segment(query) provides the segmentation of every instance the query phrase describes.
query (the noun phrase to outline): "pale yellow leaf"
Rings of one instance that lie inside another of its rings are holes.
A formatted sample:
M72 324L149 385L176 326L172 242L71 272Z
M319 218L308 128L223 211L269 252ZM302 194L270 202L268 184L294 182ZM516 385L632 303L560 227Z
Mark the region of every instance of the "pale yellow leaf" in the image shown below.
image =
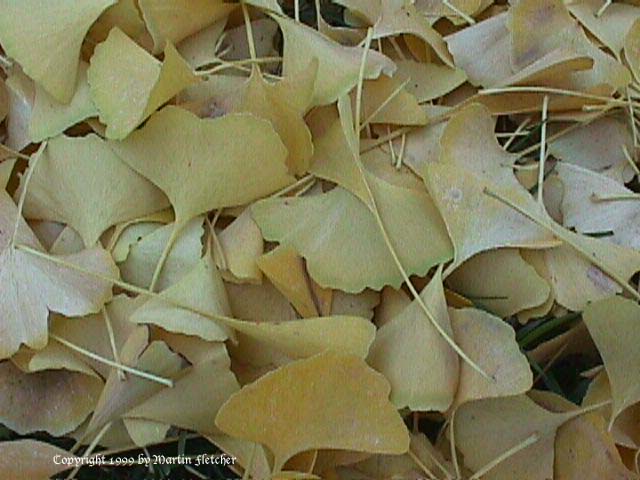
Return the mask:
M241 205L271 193L290 183L293 179L287 172L285 161L287 151L270 123L247 114L229 115L219 119L203 120L184 110L169 105L152 117L143 128L131 135L124 142L111 142L111 147L127 164L157 185L167 194L176 214L176 223L181 224L202 213L218 208Z
M37 167L31 177L25 202L24 213L26 218L52 220L68 224L80 234L86 246L95 245L101 234L110 226L158 211L168 206L168 200L157 187L129 167L116 156L104 141L94 134L83 137L68 137L63 135L50 140L37 161Z
M452 403L455 394L460 366L457 354L449 345L430 320L424 314L418 302L414 300L406 309L379 329L367 360L370 365L384 375L391 384L391 400L398 409L408 406L411 410L426 411L432 410L446 411ZM449 336L454 337L445 301L440 269L420 294L435 320Z
M98 110L100 120L107 125L106 136L111 139L123 139L159 107L186 87L197 82L198 78L170 42L165 49L165 57L162 63L154 58L116 27L112 29L106 40L97 46L91 60L87 75L92 99Z
M0 17L0 42L7 53L18 61L27 75L31 77L59 102L67 103L72 99L76 83L82 42L91 25L106 8L114 4L117 0L87 0L70 9L67 2L58 0L23 0L18 2L14 0L3 0L0 4L0 9L3 13Z

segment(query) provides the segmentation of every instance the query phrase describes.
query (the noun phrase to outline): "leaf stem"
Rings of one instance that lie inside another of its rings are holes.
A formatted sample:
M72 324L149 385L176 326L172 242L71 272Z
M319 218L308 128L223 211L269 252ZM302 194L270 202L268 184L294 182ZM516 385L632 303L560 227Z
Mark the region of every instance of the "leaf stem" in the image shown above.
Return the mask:
M475 472L468 480L477 480L504 461L521 451L537 442L541 437L536 433L534 433L518 444L508 450Z
M110 360L83 348L61 337L56 334L50 333L49 336L63 345L78 353L105 364L114 368L120 369L139 377L170 387L174 386L173 381L129 366Z
M114 332L110 316L108 312L106 307L102 307L102 313L106 326L111 348L112 350L112 354L116 363L121 364L118 350L116 344ZM119 367L117 371L119 377L121 381L126 380L125 372Z
M589 262L596 266L615 281L637 301L640 301L640 293L630 286L627 281L619 276L616 272L612 271L598 259L594 256L593 252L589 252L582 247L571 240L566 230L553 222L554 221L544 220L524 209L507 198L485 187L484 193L505 204L549 231L554 235L567 244L570 245Z
M44 141L41 145L33 157L33 164L29 167L25 177L21 192L18 200L16 218L10 242L10 248L14 249L16 245L16 241L19 228L22 217L22 213L26 197L27 189L32 177L33 173L44 150L48 142Z
M476 23L475 19L474 19L470 16L455 6L455 5L451 4L449 0L442 0L442 3L456 14L465 20L468 24L473 25Z
M542 111L542 123L541 132L540 149L539 162L538 181L537 200L539 205L544 209L543 187L544 183L545 172L544 168L546 159L546 145L547 123L549 96L545 95L543 100Z
M163 268L175 242L183 229L185 225L185 222L179 222L176 220L170 236L167 242L164 247L160 257L156 265L148 290L154 292L161 273Z
M356 115L354 119L354 130L351 134L355 134L357 144L352 156L362 177L369 201L367 205L372 212L380 230L384 241L391 256L408 288L427 318L438 332L458 355L475 370L485 378L489 380L493 379L461 349L433 316L413 284L404 267L389 236L381 216L359 155L359 125L363 83L365 66L373 31L371 26L368 30L361 61L359 76L356 93ZM341 103L339 99L339 111ZM350 135L350 131L344 134ZM348 141L349 145L353 142Z

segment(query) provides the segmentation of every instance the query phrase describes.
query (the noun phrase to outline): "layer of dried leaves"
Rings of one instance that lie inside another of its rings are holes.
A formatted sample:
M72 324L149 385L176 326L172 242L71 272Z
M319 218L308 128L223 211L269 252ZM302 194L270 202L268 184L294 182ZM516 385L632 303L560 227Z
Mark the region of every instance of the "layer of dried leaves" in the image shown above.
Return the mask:
M45 479L63 469L51 457L134 451L192 431L239 460L233 469L244 478L574 480L636 480L640 447L640 305L636 273L640 270L639 117L640 107L640 3L636 0L346 0L280 3L275 0L0 0L0 129L0 421L18 440L0 443L2 479ZM43 433L76 441L70 452L28 437Z

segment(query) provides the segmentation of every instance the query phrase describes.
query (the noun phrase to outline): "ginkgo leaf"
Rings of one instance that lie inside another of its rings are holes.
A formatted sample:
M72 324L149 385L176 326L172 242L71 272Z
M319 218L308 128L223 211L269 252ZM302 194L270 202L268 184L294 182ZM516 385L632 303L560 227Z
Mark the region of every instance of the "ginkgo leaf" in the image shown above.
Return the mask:
M98 110L100 120L107 125L106 136L111 139L123 139L159 107L186 87L197 82L198 78L170 42L166 45L164 61L162 63L154 58L116 27L112 29L106 40L97 46L91 60L87 75L92 99Z
M633 480L639 477L627 469L622 460L613 438L607 430L604 420L596 412L572 420L561 426L557 431L555 447L554 477L558 480Z
M635 77L636 81L640 81L640 20L636 20L630 29L625 39L624 48L624 55Z
M457 113L449 122L441 139L442 148L440 162L425 164L425 180L430 194L441 212L454 245L455 259L447 271L452 271L467 259L480 252L501 247L545 248L557 244L552 235L520 213L486 196L483 190L492 185L499 185L529 208L537 211L538 207L533 199L514 176L512 168L515 156L504 151L495 138L490 117L486 108L478 105L472 105Z
M367 360L370 365L384 375L391 384L391 400L398 409L408 406L411 410L426 411L432 410L446 411L452 403L457 385L460 365L457 354L449 345L430 320L424 314L418 302L414 300L406 309L379 329ZM440 270L420 294L425 304L428 305L433 317L451 338L453 335L445 301Z
M160 443L165 437L172 425L145 419L125 417L122 421L127 433L135 445L143 447L149 445Z
M127 377L126 382L121 380L116 369L112 369L107 379L87 428L87 432L92 432L123 415L138 404L141 403L166 387L150 380L131 375ZM174 377L180 370L182 362L181 358L173 352L162 341L154 341L148 344L148 332L146 327L138 327L131 335L120 351L121 363L128 365L134 365L138 370L169 378Z
M508 317L526 309L537 307L546 301L550 293L550 285L538 275L534 268L524 261L517 249L498 249L481 253L468 260L455 270L447 279L447 285L452 289L468 298L472 299L475 304L501 317ZM526 289L522 289L522 285L527 285Z
M47 320L49 310L72 316L78 316L97 312L112 295L110 282L62 265L71 264L82 270L107 278L117 278L118 272L109 254L100 247L93 247L77 254L55 257L58 262L39 256L38 252L45 255L39 242L24 220L20 219L15 239L18 246L23 245L31 251L16 248L11 242L18 213L16 206L6 192L0 192L0 284L4 293L0 298L0 358L7 358L17 351L22 342L35 349L44 347L47 342Z
M290 359L306 358L328 350L365 358L375 335L375 326L370 322L362 318L350 316L334 315L334 316L310 318L273 323L265 322L251 322L229 319L224 322L241 334L238 342L240 350L255 349L256 345L260 347L274 350Z
M51 476L67 469L69 465L54 462L54 458L67 458L70 462L76 457L69 452L48 443L29 439L24 440L4 441L0 444L0 469L2 469L5 480L21 480L26 477L32 480L49 480Z
M3 0L0 4L0 9L3 13L0 19L0 42L7 53L19 62L27 75L32 78L60 103L68 103L74 95L82 42L90 26L106 8L114 4L116 0L89 0L70 10L67 3L62 1L28 0L17 2L13 0Z
M227 18L221 18L203 29L193 34L176 44L176 48L180 54L191 67L195 69L216 62L217 58L216 52L210 47L220 41L227 22Z
M303 258L298 255L292 248L285 246L278 246L278 247L259 258L257 264L262 272L267 276L272 283L291 303L303 317L311 317L318 316L318 308L315 302L313 292L309 283L306 279L307 273L304 264Z
M240 388L234 374L229 370L230 364L228 356L222 358L207 360L190 368L176 382L174 388L161 390L126 413L126 419L137 418L148 419L207 434L219 433L214 422L219 409L226 400Z
M418 12L412 2L405 0L381 0L381 14L374 27L374 34L373 38L382 38L394 35L404 34L413 35L423 41L434 50L442 62L452 67L453 63L444 41L438 32L432 28L422 15Z
M260 282L263 277L258 264L258 260L264 251L264 242L260 230L251 215L250 209L246 209L217 236L222 250L222 258L215 257L217 266L222 269L223 276L228 273L226 278L232 281L245 282Z
M35 85L33 81L23 73L20 68L12 68L8 75L5 83L7 90L9 113L6 120L7 139L3 142L9 148L19 151L31 143L29 132L29 127L35 94Z
M623 65L591 43L587 37L570 15L569 11L561 0L523 0L509 10L509 26L512 36L511 58L514 66L520 69L533 62L556 48L565 47L592 58L594 62L593 69L571 75L570 81L576 88L586 88L600 86L607 84L611 90L627 85L630 80L630 74Z
M103 384L101 379L80 373L63 370L50 370L33 373L23 373L10 362L7 361L0 363L0 420L3 424L22 435L39 431L45 431L57 437L69 433L81 424L94 408Z
M268 279L263 278L262 284L242 284L226 283L226 287L233 317L238 319L249 320L257 322L274 322L297 319L300 317L295 310L287 300L273 285Z
M422 63L409 60L397 61L397 71L394 77L399 81L403 81L408 80L405 90L413 95L420 102L426 102L442 96L452 91L466 81L467 77L464 70L441 65L434 63Z
M13 172L14 167L16 163L17 159L4 159L0 164L0 188L5 190Z
M145 24L139 10L137 0L118 0L119 1L105 10L91 27L87 35L87 39L94 42L94 46L99 43L103 42L108 36L111 30L116 27L122 31L139 44L150 50L152 41L149 34L146 29Z
M603 175L569 164L559 163L553 173L562 183L562 201L560 205L563 225L584 234L595 234L603 232L612 232L604 239L620 245L638 249L640 245L639 233L636 219L640 213L640 203L633 200L634 195L632 191L615 181Z
M296 75L308 68L311 61L314 57L318 59L318 69L312 105L324 105L332 103L339 97L345 94L355 86L358 80L362 49L355 47L345 47L333 41L307 26L284 17L274 16L279 25L284 37L283 72L285 76ZM376 78L382 74L392 75L396 67L392 61L378 52L372 51L368 53L364 73L364 79Z
M585 0L579 4L571 5L567 7L571 13L584 27L607 47L616 55L620 54L624 46L624 41L634 22L640 18L640 10L636 7L620 3L609 5L605 11L600 15L595 15L602 5L598 0Z
M322 286L336 288L352 293L358 292L368 287L378 290L388 284L398 289L403 280L384 242L378 226L371 211L357 198L342 188L338 187L324 194L300 198L263 200L252 207L253 216L260 227L265 238L293 248L306 260L308 270L312 278ZM449 241L442 230L440 219L426 193L396 186L376 179L371 182L375 192L382 218L403 265L409 273L424 274L434 265L447 261L451 255Z
M159 296L151 298L133 313L130 320L135 323L144 324L155 324L169 331L191 335L196 335L208 341L225 341L229 336L229 330L214 320L196 312L200 312L212 316L227 316L231 313L224 285L221 277L210 254L206 253L193 269L186 274L175 284L161 292ZM176 304L193 309L189 310L175 306Z
M49 342L46 347L40 350L33 350L21 349L10 358L12 362L25 373L30 373L51 370L66 370L80 373L91 376L99 377L97 373L71 351L60 343L56 342Z
M358 168L358 164L354 156L355 148L353 135L348 134L349 130L344 128L347 122L352 131L350 119L348 117L329 114L325 120L325 131L314 139L314 154L309 171L316 176L335 182L359 198L365 205L369 205L370 201L366 183Z
M113 337L113 345L119 351L136 326L129 321L132 313L143 303L144 299L139 297L133 298L121 294L114 297L104 308L100 313L79 318L67 318L60 315L52 315L50 328L50 332L86 350L94 353L104 358L113 358L111 339ZM78 359L104 377L108 377L111 367L91 358L83 357ZM37 353L46 352L51 346L56 345L69 350L58 342L50 342L46 348ZM38 354L31 359L37 360Z
M445 38L448 48L452 55L456 66L464 70L470 82L474 85L481 85L486 87L494 85L509 77L513 72L510 61L509 54L511 43L510 33L506 24L508 14L505 12L463 29Z
M487 398L509 396L523 394L532 387L533 377L527 358L520 350L515 338L515 332L510 326L499 318L481 310L469 308L448 310L454 337L461 349L492 378L486 379L466 363L460 364L460 375L453 405L456 409L465 402Z
M257 442L266 446L275 454L274 471L280 471L287 460L297 453L314 449L325 448L342 449L378 453L401 454L409 448L409 437L401 418L387 399L389 392L389 385L383 377L369 368L360 358L329 352L283 366L233 395L221 408L216 419L216 425L224 432L233 436ZM269 402L270 416L261 414L263 402Z
M0 122L4 120L9 112L9 106L8 95L5 82L6 81L2 80L0 82Z
M160 227L154 226L151 232L145 235L139 235L134 243L130 244L128 253L125 260L119 265L123 279L139 287L146 288L150 285L157 264L175 228L174 224L168 224ZM202 255L203 217L196 217L185 225L175 239L173 246L165 261L163 269L157 281L158 290L163 290L174 284L195 267Z
M586 307L583 316L584 321L603 359L611 388L613 403L612 422L623 410L640 401L640 390L638 384L629 375L640 363L640 357L636 348L637 332L636 324L640 316L640 309L634 301L618 297L612 297L592 304Z
M625 157L623 146L631 152L633 148L633 138L626 125L621 119L614 117L604 117L580 126L548 143L548 152L564 162L557 165L563 169L565 163L579 166L605 175L621 183L626 183L632 179L634 172ZM549 130L550 135L556 133L552 125Z
M382 76L374 80L368 80L363 83L361 114L361 124L367 123L381 123L395 125L423 125L427 123L427 116L419 104L418 99L403 86L403 82L396 78L397 74L392 78Z
M545 260L551 276L551 284L557 302L562 305L572 310L582 310L588 303L609 297L621 292L624 287L623 283L629 280L640 268L640 252L631 248L626 248L600 239L577 235L567 230L566 235L571 239L574 245L565 245L551 249L545 252ZM575 250L575 245L592 256L588 259ZM592 263L596 258L600 265Z
M564 423L578 415L574 412L564 413L553 413L541 407L524 395L510 397L482 400L464 404L458 409L455 419L455 432L456 446L464 456L465 465L474 471L482 469L505 454L513 452L482 476L488 480L547 480L553 477L555 431Z
M97 115L98 111L92 102L87 77L88 64L81 62L78 68L78 73L73 96L68 104L61 103L47 93L45 89L36 84L34 103L29 126L29 135L32 142L39 142L45 139L56 136L71 126L89 117Z
M226 3L221 0L175 0L169 3L162 0L139 0L139 7L154 42L154 53L160 53L165 47L166 43L175 44L194 33L222 18L227 17L229 13L235 9L236 5Z
M31 176L24 209L25 217L30 218L51 220L66 223L78 232L87 246L94 245L102 233L110 226L158 211L168 206L168 201L159 189L121 161L98 136L91 134L84 137L73 138L62 135L49 141L37 162L37 167ZM54 188L62 184L65 188ZM32 157L31 164L36 161Z
M144 127L121 142L113 142L109 145L127 164L161 188L168 197L176 213L176 223L183 223L200 214L218 208L241 205L271 193L291 182L293 178L288 175L285 163L286 150L270 123L247 114L229 115L215 120L202 120L184 110L169 105L152 117Z
M306 171L313 152L313 145L311 139L311 134L303 118L304 111L298 110L287 100L287 96L297 96L297 91L286 91L276 85L271 85L266 82L258 69L254 69L247 83L245 90L234 111L240 113L245 112L270 121L288 151L287 165L291 173L298 175L302 174ZM306 77L312 81L300 85L301 90L312 89L317 76L313 73L318 67L318 61L313 59L308 68L312 73Z
M460 12L472 18L474 14L478 12L485 3L481 0L452 0L448 3L452 6L447 5L441 0L419 0L417 3L420 12L429 16L430 20L434 22L439 16L446 17L453 22L466 21L460 18ZM457 12L453 10L452 5Z

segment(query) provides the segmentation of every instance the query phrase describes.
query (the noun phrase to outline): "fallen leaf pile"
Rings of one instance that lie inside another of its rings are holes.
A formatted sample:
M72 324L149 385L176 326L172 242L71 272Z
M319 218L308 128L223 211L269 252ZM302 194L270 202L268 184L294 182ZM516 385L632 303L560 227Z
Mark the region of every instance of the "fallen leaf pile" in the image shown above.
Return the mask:
M209 440L210 450L236 457L233 472L245 479L624 480L640 479L640 183L640 3L636 0L294 0L0 0L0 434L0 478L45 480L70 466L52 463L55 455L74 459L142 450L156 444L184 443L186 434ZM99 467L84 467L78 474L98 475ZM188 478L210 478L194 466Z

